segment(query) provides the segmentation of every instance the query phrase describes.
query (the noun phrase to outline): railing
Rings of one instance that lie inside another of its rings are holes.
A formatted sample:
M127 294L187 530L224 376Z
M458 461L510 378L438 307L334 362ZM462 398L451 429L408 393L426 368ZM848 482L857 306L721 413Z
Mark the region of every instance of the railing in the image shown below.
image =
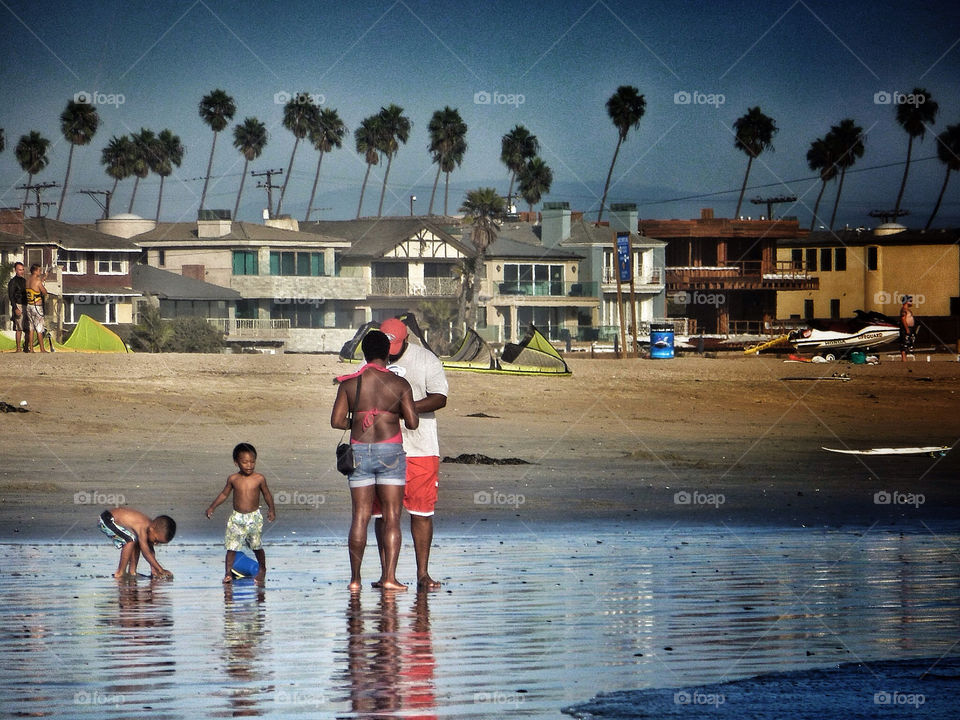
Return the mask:
M672 326L676 336L688 336L696 333L696 320L691 318L663 318L650 321L637 321L637 334L639 338L646 339L650 334L652 325L667 325ZM576 336L576 340L582 342L613 342L615 338L619 341L620 327L616 325L605 325L603 326L579 327ZM626 334L629 341L632 337L628 320L628 325Z
M634 285L658 285L663 283L663 268L656 267L642 270L634 275ZM604 268L602 274L602 282L605 284L616 283L617 279L617 271L611 268ZM625 281L625 284L629 285L629 281Z
M289 337L290 319L254 319L232 318L208 318L207 321L226 335L228 339L246 338L251 339L277 339Z
M459 292L459 280L455 278L424 278L422 283L411 283L408 278L396 277L376 277L371 279L371 294L378 296L416 296L433 297L456 296Z

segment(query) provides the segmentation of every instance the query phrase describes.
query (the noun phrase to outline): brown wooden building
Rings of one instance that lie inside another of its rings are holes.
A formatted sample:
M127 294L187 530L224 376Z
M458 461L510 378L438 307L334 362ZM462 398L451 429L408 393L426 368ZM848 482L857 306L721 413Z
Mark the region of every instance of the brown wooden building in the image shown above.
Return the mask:
M759 220L736 220L713 217L712 209L704 209L697 220L642 220L639 224L640 234L666 241L666 274L667 314L671 317L687 317L695 320L697 330L709 334L763 334L773 331L777 309L777 291L782 290L816 290L819 282L803 269L777 259L778 240L798 238L806 234L795 219Z

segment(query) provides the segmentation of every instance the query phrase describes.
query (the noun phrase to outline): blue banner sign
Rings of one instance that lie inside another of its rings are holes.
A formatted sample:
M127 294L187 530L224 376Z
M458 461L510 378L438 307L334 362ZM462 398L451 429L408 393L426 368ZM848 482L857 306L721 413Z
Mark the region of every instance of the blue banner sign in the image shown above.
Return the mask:
M631 259L629 233L617 233L616 245L617 249L618 271L621 282L629 282L631 278Z

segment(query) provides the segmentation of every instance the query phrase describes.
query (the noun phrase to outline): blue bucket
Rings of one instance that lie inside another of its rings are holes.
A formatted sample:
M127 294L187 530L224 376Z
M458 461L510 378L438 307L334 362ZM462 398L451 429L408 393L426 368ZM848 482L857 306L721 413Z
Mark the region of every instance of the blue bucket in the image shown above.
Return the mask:
M673 325L667 324L657 324L651 325L650 340L650 357L653 359L670 359L674 358L674 337L675 337Z
M237 577L255 577L259 571L259 565L257 561L247 556L242 551L237 551L232 568L233 574Z

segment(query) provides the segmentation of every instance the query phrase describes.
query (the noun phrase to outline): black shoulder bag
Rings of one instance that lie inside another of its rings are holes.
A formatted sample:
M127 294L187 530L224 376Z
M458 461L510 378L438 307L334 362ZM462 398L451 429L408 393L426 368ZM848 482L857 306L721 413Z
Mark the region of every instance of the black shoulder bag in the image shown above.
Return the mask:
M352 426L354 411L350 410L348 413L348 426L341 438L336 449L336 465L339 472L348 476L352 474L356 468L356 464L352 445L349 438L344 443L344 437L348 431ZM358 405L362 375L357 378L358 382L355 396L354 409Z

